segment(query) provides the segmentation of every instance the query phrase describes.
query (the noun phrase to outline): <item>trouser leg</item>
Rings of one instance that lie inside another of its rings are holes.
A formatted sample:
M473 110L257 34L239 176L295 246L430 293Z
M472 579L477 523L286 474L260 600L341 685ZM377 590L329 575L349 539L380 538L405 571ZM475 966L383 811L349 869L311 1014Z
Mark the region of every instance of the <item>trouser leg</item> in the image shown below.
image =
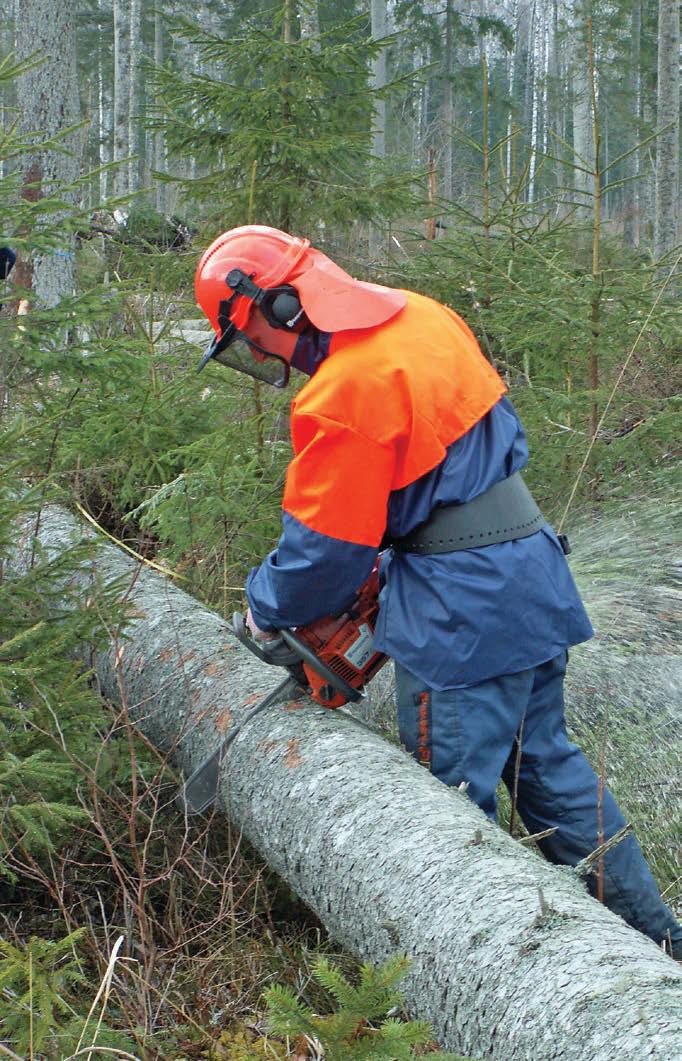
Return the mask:
M581 750L569 741L565 730L563 684L566 665L566 652L536 669L524 721L518 785L518 811L531 834L556 826L556 832L538 843L546 857L556 863L574 865L598 847L600 832L606 841L625 825L625 819L607 788L602 792L601 831L598 812L599 792L598 779ZM682 928L661 898L658 888L634 836L629 835L603 856L603 891L605 904L630 924L658 942L666 940L672 942L673 953L682 955ZM507 785L513 785L515 755L511 754L502 774ZM596 895L598 878L593 874L586 879L589 890Z
M532 689L534 670L528 670L483 682L469 688L441 691L431 690L420 680L396 662L395 666L399 729L402 743L415 758L445 784L456 787L466 781L468 796L495 821L497 784L512 747Z

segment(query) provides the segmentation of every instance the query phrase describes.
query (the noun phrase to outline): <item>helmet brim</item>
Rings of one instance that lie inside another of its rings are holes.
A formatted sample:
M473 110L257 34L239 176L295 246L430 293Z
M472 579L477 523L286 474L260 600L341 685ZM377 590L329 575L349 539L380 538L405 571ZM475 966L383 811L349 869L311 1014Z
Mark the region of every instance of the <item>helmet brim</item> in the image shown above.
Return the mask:
M364 329L380 325L399 313L406 306L407 296L403 291L354 279L323 253L314 248L309 248L303 263L305 267L288 281L298 292L301 303L309 319L319 330L327 332L355 329Z

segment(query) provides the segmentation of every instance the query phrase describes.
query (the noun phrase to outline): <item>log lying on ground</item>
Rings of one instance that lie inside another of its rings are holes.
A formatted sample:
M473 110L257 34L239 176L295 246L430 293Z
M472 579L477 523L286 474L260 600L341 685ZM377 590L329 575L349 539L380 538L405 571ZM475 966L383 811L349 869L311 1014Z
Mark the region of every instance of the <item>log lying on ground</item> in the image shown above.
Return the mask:
M377 963L396 951L408 953L413 965L402 988L411 1013L430 1021L444 1048L499 1061L564 1059L637 1061L682 1058L682 971L654 945L592 899L572 871L551 866L493 825L463 794L446 789L404 753L347 716L300 701L275 706L244 727L231 746L221 777L220 805L271 865L318 915L333 937L361 958ZM157 573L140 567L114 546L103 545L91 573L104 581L129 576L128 596L137 615L124 640L95 656L103 692L117 701L124 697L137 724L162 750L171 750L187 775L281 678L281 672L258 662L230 637L226 623ZM57 553L86 532L67 512L52 508L42 512L39 535L47 553ZM30 554L30 527L22 546Z

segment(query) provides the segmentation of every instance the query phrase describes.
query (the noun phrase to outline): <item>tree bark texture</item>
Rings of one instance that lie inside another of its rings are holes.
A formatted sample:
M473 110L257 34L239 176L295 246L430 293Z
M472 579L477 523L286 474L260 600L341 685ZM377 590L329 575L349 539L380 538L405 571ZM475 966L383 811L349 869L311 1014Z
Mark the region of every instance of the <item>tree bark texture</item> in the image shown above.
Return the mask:
M342 712L325 710L303 700L273 706L238 733L223 765L219 805L348 950L374 963L404 951L413 961L403 989L411 1012L430 1021L440 1042L448 1049L496 1061L614 1061L672 1060L682 1056L682 971L651 942L589 897L572 870L554 868L492 824L462 793L446 788L399 749ZM95 665L104 694L127 703L139 726L160 748L173 753L186 774L193 770L281 678L281 672L260 663L232 639L224 621L163 578L106 544L81 581L124 579L135 617L123 640L96 654ZM52 507L42 512L39 536L49 555L85 534L70 514ZM14 569L30 558L33 521L24 534Z
M641 0L637 0L633 5L631 16L631 65L633 84L633 96L631 108L632 129L629 138L632 142L628 146L632 152L627 161L627 174L629 181L624 190L624 203L625 209L623 235L627 243L638 247L640 239L640 190L639 186L640 166L640 149L635 147L640 142L641 120L641 25L642 7Z
M679 0L659 0L657 110L657 126L660 131L656 143L655 208L654 223L654 255L658 259L673 249L678 243L679 203L679 159L680 81L679 71L680 59L680 11Z
M592 87L590 77L587 38L587 18L584 7L576 4L573 21L572 93L573 97L573 136L574 158L573 182L575 191L575 201L578 205L577 216L588 218L591 212L593 185L593 174L596 163L594 144L594 117L592 109Z
M130 42L131 26L131 0L113 0L114 60L113 154L114 162L120 163L114 171L114 195L125 195L128 191L129 165L121 162L130 154L129 131L131 56Z
M454 76L455 43L454 36L454 13L452 0L446 0L445 13L443 71L444 75L443 108L443 197L450 202L453 200L453 148L455 129Z
M145 156L145 139L142 124L142 113L143 109L141 75L142 71L142 19L141 0L130 0L130 35L129 39L130 71L128 110L128 142L130 154L134 156L129 163L128 182L130 192L137 191L144 182Z
M385 98L374 97L372 102L374 110L371 129L372 141L371 154L382 161L386 158L386 119L387 111ZM370 7L371 37L373 41L382 41L388 35L388 19L387 0L371 0ZM382 90L387 82L387 53L384 47L372 61L370 75L370 83L373 90ZM381 225L369 224L369 253L375 258L381 257L384 249L384 233Z
M97 86L97 123L98 162L100 167L105 167L112 161L113 139L113 95L111 91L111 78L105 75L109 40L104 34L105 0L97 0L98 31L96 76ZM108 197L111 178L111 173L105 170L99 174L99 201Z
M372 153L376 158L385 159L386 103L384 99L375 98L373 102L375 112L372 127ZM371 35L373 41L382 41L387 35L388 29L387 0L371 0L370 8L371 20ZM387 57L385 47L372 62L371 79L371 85L374 90L380 90L385 87L387 80Z
M319 52L320 48L320 43L318 39L320 34L319 7L318 0L302 0L298 8L298 14L300 29L301 39L308 39L312 41L314 51Z
M154 15L154 64L160 68L164 63L164 46L163 21L161 13L157 10ZM166 160L164 138L160 130L153 133L153 168L160 173L166 173ZM166 202L166 186L163 181L156 180L155 185L155 198L156 208L159 212L164 213Z
M82 135L77 131L61 139L59 151L44 149L41 144L79 122L79 105L75 37L75 7L67 3L54 4L51 0L23 0L17 10L16 51L19 62L34 57L41 60L17 79L17 97L20 114L20 131L32 137L36 145L35 152L22 160L24 188L22 194L27 200L36 202L42 198L57 194L63 199L76 201L75 193L64 192L63 186L73 183L79 174ZM24 259L17 268L16 282L32 287L39 305L55 306L63 296L73 294L73 241L65 239L59 250L34 256L32 260ZM64 215L53 214L50 220L55 224Z

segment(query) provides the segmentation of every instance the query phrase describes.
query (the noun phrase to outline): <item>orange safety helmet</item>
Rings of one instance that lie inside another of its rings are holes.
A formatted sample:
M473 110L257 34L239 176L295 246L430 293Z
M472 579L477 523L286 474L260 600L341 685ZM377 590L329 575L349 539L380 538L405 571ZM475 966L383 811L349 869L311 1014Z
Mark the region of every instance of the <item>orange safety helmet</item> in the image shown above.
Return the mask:
M234 294L227 285L227 274L234 269L239 269L262 288L269 289L283 284L310 246L308 241L267 226L250 225L233 229L219 236L206 250L199 261L195 276L195 291L197 300L215 330L219 328L218 315L220 302ZM231 309L230 319L241 331L247 323L253 301L243 296L237 296Z
M272 325L292 330L304 313L316 328L324 332L373 327L385 322L402 310L406 303L406 295L400 291L354 279L307 240L268 226L250 225L230 230L217 238L203 254L198 264L195 277L196 299L217 333L203 360L200 368L212 357L220 353L237 337L249 339L243 333L254 305L262 307Z

